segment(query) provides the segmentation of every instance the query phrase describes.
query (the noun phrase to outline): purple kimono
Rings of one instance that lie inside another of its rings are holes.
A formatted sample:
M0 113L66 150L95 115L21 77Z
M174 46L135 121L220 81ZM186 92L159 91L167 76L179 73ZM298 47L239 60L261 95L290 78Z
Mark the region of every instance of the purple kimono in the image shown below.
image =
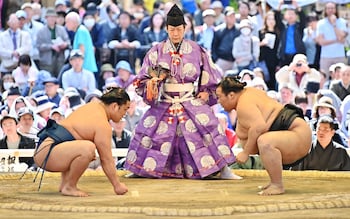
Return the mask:
M183 40L179 50L176 54L173 44L168 40L152 47L145 57L141 70L137 76L136 91L151 107L137 125L134 137L130 143L126 164L126 169L140 176L155 178L202 178L217 172L225 166L234 162L235 158L229 146L224 130L220 125L210 106L216 103L215 92L216 86L221 79L221 75L205 51L193 41ZM170 70L170 74L159 86L159 99L149 102L146 97L146 83L149 79L149 69L155 66L159 66ZM201 90L210 93L209 104L195 97Z

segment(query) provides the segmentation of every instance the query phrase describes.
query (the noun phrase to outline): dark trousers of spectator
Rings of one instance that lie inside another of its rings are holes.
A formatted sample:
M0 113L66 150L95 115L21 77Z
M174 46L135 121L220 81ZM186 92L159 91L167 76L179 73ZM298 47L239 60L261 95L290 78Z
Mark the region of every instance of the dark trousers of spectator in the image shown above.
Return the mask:
M280 63L281 63L280 66L282 67L286 65L289 65L292 61L295 54L286 54L281 58Z
M37 68L37 69L41 69L40 66L40 60L34 59L36 60L33 60Z

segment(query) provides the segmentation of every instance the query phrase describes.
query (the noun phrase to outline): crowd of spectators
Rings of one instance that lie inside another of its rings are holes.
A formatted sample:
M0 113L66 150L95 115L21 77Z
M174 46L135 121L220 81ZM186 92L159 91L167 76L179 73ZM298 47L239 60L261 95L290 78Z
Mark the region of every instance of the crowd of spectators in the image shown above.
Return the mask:
M59 121L84 104L97 100L108 87L119 86L127 90L131 100L131 105L125 118L119 123L110 123L113 130L113 147L127 147L136 125L148 107L135 92L132 82L148 50L158 43L167 39L167 33L164 27L166 15L173 3L169 1L155 0L151 6L140 0L133 0L131 7L126 8L112 0L102 1L55 0L53 7L41 4L41 1L31 0L14 9L1 1L0 64L1 80L0 84L1 102L1 148L35 148L30 139L37 142L36 133L45 126L48 119ZM274 9L257 0L237 1L236 8L229 6L227 1L196 0L191 1L178 1L185 13L186 29L185 38L195 41L205 49L224 76L237 73L249 85L266 91L269 96L284 104L295 104L302 108L306 119L314 133L313 157L318 146L325 144L332 147L347 149L349 145L349 117L350 69L346 57L346 49L348 45L349 27L346 20L340 17L339 6L332 2L324 3L323 11L316 11L314 6L300 7L295 0L289 5L280 0L278 7ZM225 127L231 147L239 146L239 139L234 135L236 119L234 112L226 113L217 105L214 109ZM318 143L321 133L331 132L332 143ZM319 121L322 117L328 115L331 119ZM90 166L95 169L99 166L98 161ZM318 168L304 163L304 167ZM16 126L18 131L11 130Z

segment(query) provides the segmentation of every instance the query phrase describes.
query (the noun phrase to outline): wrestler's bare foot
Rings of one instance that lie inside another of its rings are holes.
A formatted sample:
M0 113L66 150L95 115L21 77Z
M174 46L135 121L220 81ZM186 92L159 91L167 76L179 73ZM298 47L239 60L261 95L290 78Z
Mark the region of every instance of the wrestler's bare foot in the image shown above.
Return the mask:
M283 185L275 184L270 184L267 188L257 193L260 195L268 196L269 195L276 195L283 194L284 192L284 190Z
M269 185L262 186L258 186L259 191L260 190L264 190L268 188L271 184L267 184Z
M86 192L82 191L75 187L71 187L66 185L67 186L64 186L61 190L62 195L69 196L82 197L86 197L89 195Z
M67 182L61 182L60 186L59 187L59 192L62 192L62 190L64 187L66 183Z
M59 187L59 192L61 192L63 187L64 187L64 186L63 182L62 182Z
M59 192L61 192L64 186L67 182L66 175L67 177L67 172L62 172L61 175L61 183L59 187Z
M224 166L220 172L220 179L238 180L242 179L242 177L237 175L233 173L231 169L227 166L225 166L225 168Z

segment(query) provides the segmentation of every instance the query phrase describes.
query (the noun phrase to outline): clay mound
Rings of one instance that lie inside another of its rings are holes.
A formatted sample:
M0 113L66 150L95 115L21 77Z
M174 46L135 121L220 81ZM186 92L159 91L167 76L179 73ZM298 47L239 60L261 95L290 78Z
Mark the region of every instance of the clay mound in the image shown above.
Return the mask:
M162 218L166 216L181 217L203 217L208 216L221 218L232 215L243 214L287 212L291 213L306 210L337 209L350 207L350 192L348 194L350 173L344 172L330 172L308 171L297 172L287 171L283 172L286 192L284 195L270 196L257 196L258 186L268 184L268 176L264 170L235 170L236 174L243 176L244 180L220 180L214 179L208 180L162 179L124 178L126 171L118 171L119 178L129 187L129 192L123 196L114 195L112 187L102 171L87 171L78 184L81 189L89 193L90 197L78 198L62 196L58 191L60 180L60 174L54 173L45 173L43 183L39 192L37 191L39 178L33 184L34 173L26 174L22 180L18 180L21 174L1 174L0 201L0 211L19 210L33 212L40 211L51 212L96 213L100 215L119 214L125 214L139 216L149 216Z

